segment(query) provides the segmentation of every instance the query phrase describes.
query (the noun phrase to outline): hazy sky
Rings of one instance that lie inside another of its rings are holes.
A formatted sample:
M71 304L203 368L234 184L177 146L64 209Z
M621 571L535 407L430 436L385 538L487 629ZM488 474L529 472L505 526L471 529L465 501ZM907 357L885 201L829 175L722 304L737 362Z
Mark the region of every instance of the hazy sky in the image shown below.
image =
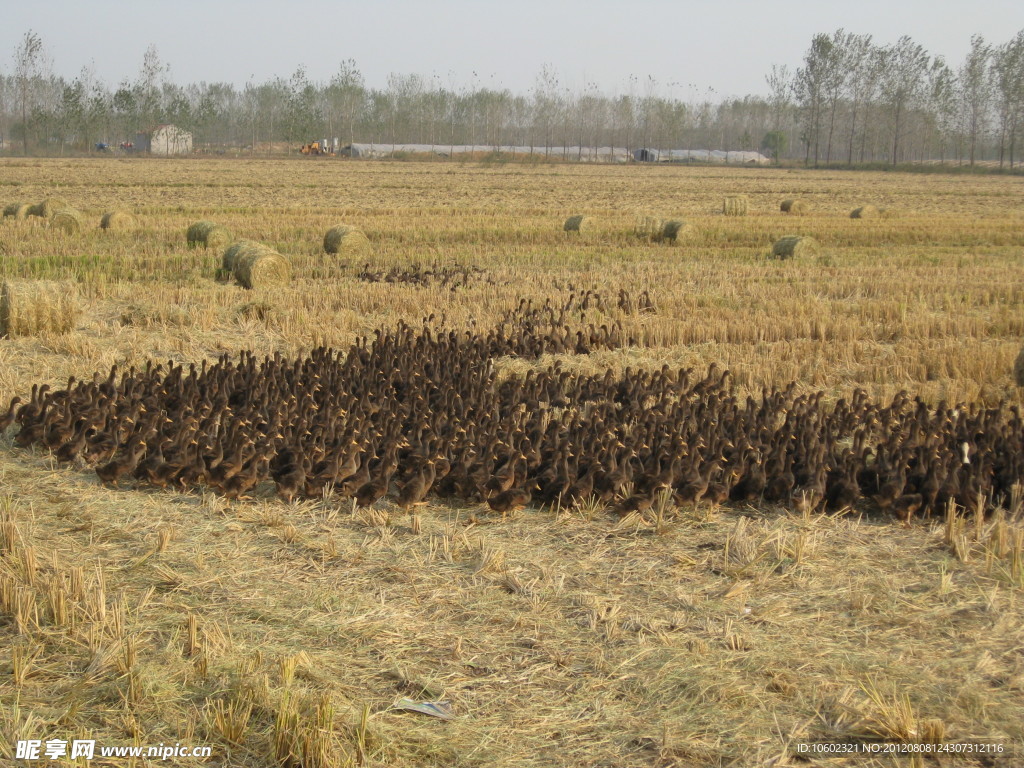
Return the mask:
M975 32L992 42L1003 43L1024 27L1024 0L860 0L856 3L825 0L663 0L635 0L629 3L606 0L523 0L499 3L486 0L387 0L283 3L266 0L188 0L117 2L110 0L48 0L44 3L0 2L0 71L11 72L15 48L30 28L41 36L57 73L72 78L91 60L99 77L111 85L137 76L147 46L154 44L175 82L228 81L237 84L290 76L301 64L312 80L328 80L343 59L354 59L370 86L385 86L388 73L419 74L454 86L491 85L528 93L545 63L557 70L562 85L576 89L593 82L604 93L623 92L634 75L641 93L650 74L662 95L692 100L713 90L712 97L765 93L764 76L773 63L798 66L813 34L843 28L851 32L872 34L877 44L889 44L907 33L933 54L943 54L954 66L963 57Z

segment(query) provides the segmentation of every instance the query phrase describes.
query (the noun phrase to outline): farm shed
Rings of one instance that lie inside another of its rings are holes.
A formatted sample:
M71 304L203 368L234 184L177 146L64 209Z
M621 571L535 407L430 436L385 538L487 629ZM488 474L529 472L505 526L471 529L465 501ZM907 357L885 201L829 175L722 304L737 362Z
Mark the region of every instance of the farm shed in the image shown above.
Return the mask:
M688 162L705 163L740 164L770 165L771 159L755 151L690 150L677 149L661 150L646 148L641 148L633 151L633 159L638 162L657 162L684 163Z
M135 152L148 152L152 155L163 156L186 155L192 153L192 134L173 125L165 124L154 127L150 132L137 134L134 143Z
M385 158L400 154L431 154L444 157L466 154L485 154L496 152L508 155L560 158L572 161L591 162L669 162L680 163L689 162L708 163L769 165L771 160L756 151L690 150L677 149L661 150L650 148L642 148L631 151L622 147L551 146L471 145L390 143L352 143L341 149L340 154L355 158Z
M486 154L494 152L517 156L547 156L587 162L628 162L630 155L626 149L617 147L591 147L569 146L546 147L540 146L478 145L381 143L354 143L346 146L341 150L341 154L356 158L379 158L390 157L397 153L408 154L433 154L444 157L462 154Z

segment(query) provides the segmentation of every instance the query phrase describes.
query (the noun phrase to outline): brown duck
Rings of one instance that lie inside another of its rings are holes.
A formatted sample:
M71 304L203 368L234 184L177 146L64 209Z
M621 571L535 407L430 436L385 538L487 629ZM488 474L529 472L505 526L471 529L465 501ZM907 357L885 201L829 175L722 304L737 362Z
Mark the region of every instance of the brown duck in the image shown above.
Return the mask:
M487 504L492 510L501 514L503 518L509 513L517 509L523 508L531 502L532 498L531 492L538 489L538 485L534 480L521 487L508 489L487 499Z
M96 468L97 475L104 484L117 486L121 477L134 471L147 448L146 443L140 439L135 441L133 447L129 448L126 454Z
M398 445L391 445L376 472L376 476L372 476L370 480L356 491L356 504L361 507L370 507L386 495L391 479L397 469L397 461L396 456Z
M422 503L433 484L436 474L436 464L432 458L423 462L422 468L411 477L401 488L397 500L398 506L407 512L413 507Z
M15 418L15 412L17 405L23 402L21 397L16 396L11 399L10 405L6 413L0 416L0 435L2 435L13 422Z

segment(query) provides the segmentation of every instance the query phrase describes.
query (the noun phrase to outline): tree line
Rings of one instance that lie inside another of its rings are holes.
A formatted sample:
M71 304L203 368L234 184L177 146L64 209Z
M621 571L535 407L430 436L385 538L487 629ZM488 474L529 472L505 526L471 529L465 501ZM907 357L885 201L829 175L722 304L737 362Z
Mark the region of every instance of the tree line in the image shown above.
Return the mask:
M839 31L815 35L798 68L773 65L765 77L767 96L716 99L710 88L701 97L681 98L678 81L631 77L620 93L608 94L592 83L578 89L564 86L552 66L543 67L528 94L475 82L461 86L414 74L391 74L384 88L368 86L354 60L343 60L330 80L316 82L300 67L292 75L238 86L223 82L175 83L155 47L147 49L138 74L110 87L87 65L71 80L54 74L43 39L31 30L24 35L7 71L0 70L0 138L5 151L26 154L57 154L92 151L99 143L118 143L158 124L171 123L193 132L195 147L211 150L270 151L324 137L347 143L389 143L515 145L543 148L557 146L693 149L759 150L777 160L801 160L808 165L949 162L972 165L983 162L1011 168L1019 164L1021 124L1024 113L1024 29L1007 42L993 45L974 35L965 59L954 67L905 35L892 45L876 45L871 36Z
M972 37L966 58L955 68L905 35L889 46L875 46L870 35L854 35L841 29L830 35L815 35L799 69L791 75L784 68L774 67L767 80L774 98L784 105L791 96L795 112L800 147L807 164L842 162L850 164L884 160L890 163L935 161L974 165L981 160L997 160L1000 167L1019 164L1021 124L1024 113L1024 29L1003 45L991 45L978 35Z

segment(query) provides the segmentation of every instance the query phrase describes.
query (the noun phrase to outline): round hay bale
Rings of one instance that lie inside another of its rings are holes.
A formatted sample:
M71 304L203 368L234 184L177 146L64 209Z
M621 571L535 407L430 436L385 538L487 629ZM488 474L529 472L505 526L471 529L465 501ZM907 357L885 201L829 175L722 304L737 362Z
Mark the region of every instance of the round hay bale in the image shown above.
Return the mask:
M1015 382L1018 387L1024 387L1024 349L1023 347L1016 359L1014 366L1014 378Z
M106 230L127 230L134 229L137 224L135 217L130 213L123 211L112 211L104 214L101 220L100 227Z
M813 237L795 236L786 236L774 243L772 251L772 257L782 259L797 257L815 255L819 249L818 243Z
M683 220L669 220L664 223L662 233L661 239L669 243L674 244L680 243L684 240L684 236L691 230L690 224Z
M665 220L659 217L649 216L641 216L637 218L634 228L634 233L638 238L647 240L660 241L663 235L665 224Z
M246 289L262 288L273 285L287 283L290 279L290 265L286 258L269 247L258 245L240 249L233 258L233 270L236 281Z
M28 215L46 218L53 216L56 211L71 207L63 198L55 197L50 197L28 208Z
M254 241L246 240L242 240L234 243L225 249L222 259L221 272L225 278L234 274L234 267L237 256L241 253L266 248L262 244Z
M591 229L593 225L593 219L584 215L574 215L566 219L563 228L565 232L574 232L582 234Z
M732 195L725 197L723 203L723 214L730 216L739 216L746 215L748 211L748 200L746 196L742 195Z
M222 226L210 221L203 220L192 224L188 229L186 235L188 246L195 247L201 245L206 248L226 248L232 239L230 232Z
M326 253L354 256L365 256L372 255L372 246L369 240L361 230L353 226L343 224L330 228L324 236L323 247Z
M80 233L84 226L84 218L80 212L70 207L58 210L49 218L49 228L58 230L70 235Z
M7 280L0 287L0 337L29 336L45 332L66 333L72 329L79 314L77 287L67 282Z
M850 213L850 218L855 219L861 219L878 218L880 215L880 211L876 206L868 204L855 209Z
M32 206L25 204L13 203L8 205L4 208L3 215L4 217L8 217L20 221L26 219L29 214L29 210Z
M786 199L781 202L780 209L782 212L794 215L802 215L808 212L809 208L808 204L805 201L797 199Z

